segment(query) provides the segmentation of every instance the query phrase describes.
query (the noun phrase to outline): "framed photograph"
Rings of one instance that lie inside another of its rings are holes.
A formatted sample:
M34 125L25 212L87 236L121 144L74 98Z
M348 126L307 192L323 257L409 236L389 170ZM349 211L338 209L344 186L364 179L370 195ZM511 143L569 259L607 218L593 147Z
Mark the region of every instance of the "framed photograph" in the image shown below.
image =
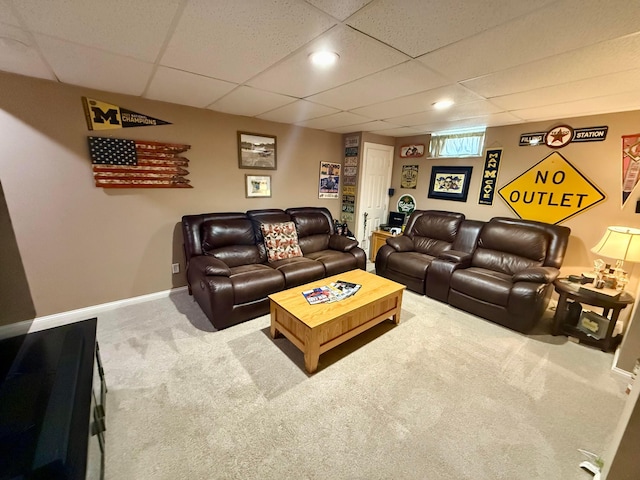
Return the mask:
M420 157L424 155L425 149L425 144L412 144L410 145L405 145L400 148L400 157L403 158Z
M238 160L239 168L244 169L254 169L277 170L277 148L276 136L272 136L254 133L237 131L238 155Z
M585 310L581 314L577 327L578 330L595 339L601 339L605 338L609 323L609 319L592 311Z
M271 175L251 175L245 174L246 198L262 198L271 197Z
M432 168L428 196L430 198L466 202L473 167L454 167L434 166Z

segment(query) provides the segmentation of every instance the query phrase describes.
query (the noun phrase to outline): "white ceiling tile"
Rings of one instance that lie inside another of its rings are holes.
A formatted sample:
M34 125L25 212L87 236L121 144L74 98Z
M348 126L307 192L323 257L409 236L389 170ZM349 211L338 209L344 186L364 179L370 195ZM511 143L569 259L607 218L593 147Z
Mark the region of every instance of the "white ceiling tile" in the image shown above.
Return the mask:
M296 98L275 93L256 89L249 87L241 86L226 95L208 107L213 110L237 115L254 116L267 112L291 103L297 100Z
M147 98L203 108L210 104L230 91L238 85L236 84L207 77L164 67L159 67L154 75L152 80L144 96Z
M496 96L505 95L598 76L604 72L613 73L632 69L640 64L640 33L604 42L574 51L540 60L499 72L467 81L461 82L464 86L488 98Z
M394 50L358 32L346 27L338 26L323 35L292 56L246 83L252 86L280 93L286 93L299 97L305 97L357 79L403 62L409 58ZM336 64L330 68L324 69L313 68L307 56L315 50L330 50L339 54L340 58Z
M141 95L145 88L152 71L153 65L122 56L105 52L40 35L36 35L36 39L45 57L57 76L62 82L96 89L133 95Z
M403 95L407 95L433 89L447 84L448 80L426 68L418 62L412 60L360 79L307 98L308 100L346 110L381 102Z
M457 104L461 104L483 99L478 95L464 88L457 85L450 85L444 87L438 88L428 91L391 100L352 110L352 112L358 114L374 118L391 118L416 113L427 110L432 110L434 103L441 100L448 99L452 100Z
M520 1L498 0L456 0L440 1L408 0L378 0L359 11L347 21L349 25L415 58L418 56L518 17L557 0L540 0Z
M421 130L415 129L411 127L402 127L398 128L393 128L385 130L376 130L375 134L393 137L398 137L415 136L424 132Z
M72 42L131 57L148 62L154 62L157 58L180 0L163 0L161 7L156 0L45 0L20 0L13 3L32 32L45 34Z
M296 123L311 119L339 112L337 109L316 104L303 100L299 100L263 114L257 116L259 118L276 122L289 123Z
M410 115L389 118L389 121L402 125L409 126L419 125L428 123L447 122L469 118L472 118L500 112L500 108L485 100L458 105L454 105L448 109L444 110L437 110L434 108L421 112Z
M310 120L295 123L300 126L318 129L325 129L363 123L370 121L370 118L365 117L348 112L342 112L333 114Z
M402 126L383 121L373 121L360 124L351 125L342 127L332 128L326 129L329 131L339 133L347 133L365 131L385 131L387 130L401 127Z
M307 2L315 6L325 12L340 20L343 21L364 6L373 0L307 0Z
M5 24L0 24L0 70L44 79L57 80L51 69L44 61L40 55L38 50L38 46L31 36L19 28Z
M217 0L190 0L160 62L164 65L238 83L242 83L288 55L334 25L336 21L305 3L283 0L247 0L239 1Z
M635 110L640 110L640 86L638 90L609 96L603 96L595 99L581 100L548 106L513 111L512 113L527 121L533 121L557 119L596 114L607 110L613 112L617 112Z
M638 31L638 18L640 18L640 2L630 2L626 0L609 0L605 9L600 1L566 0L554 3L553 14L545 8L480 33L422 56L418 60L457 81L480 76L576 49ZM451 61L456 58L464 58L464 61Z
M20 26L20 22L13 13L10 0L0 0L0 23L2 23L14 26Z
M636 90L638 86L638 79L640 79L640 68L596 77L542 88L498 97L492 97L491 102L507 110L516 110L543 106L602 96L605 91L609 94L616 94Z

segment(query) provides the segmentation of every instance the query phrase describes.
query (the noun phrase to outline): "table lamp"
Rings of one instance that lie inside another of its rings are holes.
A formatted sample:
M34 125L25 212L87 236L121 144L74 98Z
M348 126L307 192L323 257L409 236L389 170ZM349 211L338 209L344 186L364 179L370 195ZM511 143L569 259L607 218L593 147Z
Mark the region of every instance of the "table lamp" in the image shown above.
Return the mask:
M628 279L624 273L623 266L625 261L636 263L640 262L640 229L621 226L609 226L601 239L591 250L594 253L609 258L616 259L616 266L614 274L618 280L622 280L622 289L624 289L624 285Z

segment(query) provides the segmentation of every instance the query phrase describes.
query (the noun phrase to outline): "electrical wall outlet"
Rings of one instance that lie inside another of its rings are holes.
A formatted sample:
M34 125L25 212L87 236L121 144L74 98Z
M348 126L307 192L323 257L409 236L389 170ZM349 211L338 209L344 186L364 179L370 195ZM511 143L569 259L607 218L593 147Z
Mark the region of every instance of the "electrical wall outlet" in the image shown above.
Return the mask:
M180 265L179 263L176 263L172 264L172 273L175 274L176 274L180 272Z

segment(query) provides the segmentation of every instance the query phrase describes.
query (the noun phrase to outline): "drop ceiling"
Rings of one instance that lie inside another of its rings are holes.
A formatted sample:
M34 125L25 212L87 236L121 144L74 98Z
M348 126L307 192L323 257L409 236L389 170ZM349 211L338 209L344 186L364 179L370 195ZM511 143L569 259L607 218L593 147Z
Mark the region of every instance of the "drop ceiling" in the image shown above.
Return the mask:
M462 128L504 125L640 109L640 1L633 0L327 0L0 0L0 70L64 83L341 133L364 131L399 137ZM326 48L341 56L333 68L318 70L307 60L310 52ZM432 104L445 98L456 102L449 110L435 110Z

